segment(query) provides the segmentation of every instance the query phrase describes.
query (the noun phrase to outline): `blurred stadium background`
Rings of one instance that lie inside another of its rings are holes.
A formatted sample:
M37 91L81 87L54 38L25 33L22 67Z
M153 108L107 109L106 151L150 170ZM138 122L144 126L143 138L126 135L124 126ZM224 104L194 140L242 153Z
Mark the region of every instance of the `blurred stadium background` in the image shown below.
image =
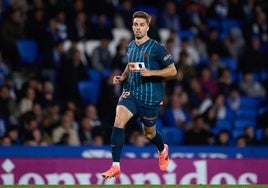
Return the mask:
M58 184L63 183L72 184L89 183L86 179L94 173L93 184L131 183L192 184L268 184L264 176L265 169L261 167L267 165L268 123L267 87L268 83L268 24L267 20L268 6L266 0L158 0L31 0L0 0L0 158L0 184L34 183L47 184ZM126 175L121 180L106 182L98 178L103 166L110 164L105 158L111 158L109 147L111 130L113 125L114 111L121 88L111 84L112 77L121 73L127 62L125 51L126 45L133 38L131 30L132 13L137 10L147 11L152 17L149 36L167 47L174 59L178 72L176 77L165 82L166 88L165 104L162 108L156 125L171 148L172 164L166 175L151 167L155 160L156 151L143 136L139 123L135 117L129 123L126 129L126 147L123 154ZM146 177L139 182L134 178L142 173L147 173L148 177L157 177L155 182ZM146 168L136 169L136 163L142 163ZM88 173L84 177L74 175L81 172ZM69 168L62 161L66 161L70 164ZM48 176L55 172L61 175ZM172 177L173 172L177 178Z

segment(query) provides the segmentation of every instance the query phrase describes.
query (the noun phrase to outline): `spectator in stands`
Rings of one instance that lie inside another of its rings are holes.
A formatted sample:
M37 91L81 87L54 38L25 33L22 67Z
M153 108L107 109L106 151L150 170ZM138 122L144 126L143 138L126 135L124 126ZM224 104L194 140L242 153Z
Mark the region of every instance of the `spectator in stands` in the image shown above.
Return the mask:
M40 103L36 102L34 102L32 108L31 112L32 110L32 112L35 116L37 120L38 124L40 124L43 117L43 109Z
M235 139L235 143L236 147L246 147L247 145L247 138L244 136L239 136Z
M93 127L98 126L100 126L102 122L100 121L97 109L95 105L90 104L88 105L84 108L84 116L90 119L91 123L91 124Z
M25 23L25 33L26 37L36 40L39 43L41 41L45 31L46 25L46 21L45 14L43 9L39 8L40 9L34 9L33 12L34 13L30 12L29 11L28 16L29 16Z
M165 45L167 49L171 54L174 58L173 58L175 63L177 63L179 60L179 46L177 45L175 40L177 40L173 38L175 37L169 37L166 41Z
M13 145L20 145L21 143L21 139L19 137L19 130L17 126L15 125L11 125L7 127L6 136L8 136L10 138L12 146Z
M97 106L97 110L99 113L100 119L107 122L112 123L114 115L115 115L115 111L118 100L121 94L121 86L119 85L114 85L113 82L113 77L120 74L122 72L118 69L113 69L113 70L106 78L105 77L101 83L100 95L98 101ZM106 107L109 106L109 108Z
M56 26L57 34L59 38L60 41L64 41L70 38L69 34L69 30L66 18L66 13L63 11L58 11L56 14L55 19L56 17Z
M199 108L199 107L203 100L209 97L210 95L209 91L201 85L200 81L195 77L190 80L189 91L189 95L190 103L192 108Z
M17 114L16 111L16 101L13 99L11 97L9 93L8 87L4 85L5 86L0 86L0 117L4 119L8 122L10 122L13 116Z
M258 142L256 138L255 137L255 131L254 127L249 125L250 126L245 127L244 132L244 136L245 136L247 141L247 145L258 145Z
M243 1L239 0L229 0L228 3L228 16L227 14L228 19L235 19L240 21L244 21L245 20L245 16L243 8Z
M268 127L267 125L264 129L264 134L261 140L260 141L261 144L264 145L268 145Z
M190 1L186 7L184 8L186 8L185 13L186 11L185 20L186 24L186 28L196 34L205 32L206 30L206 21L205 8L203 4L196 1Z
M218 87L217 83L212 77L209 67L204 66L200 71L200 81L201 87L205 88L209 93L210 96L213 96L218 93Z
M208 33L207 37L205 41L207 46L207 50L209 57L212 53L216 53L220 55L218 56L225 56L230 57L230 55L227 48L223 42L219 37L219 31L215 28L210 28L208 32Z
M58 69L65 64L66 64L67 58L67 52L64 51L64 45L63 41L58 41L56 42L55 42L50 52L46 56L44 60L41 65L41 75L45 80L49 80L53 82L53 84L56 84L56 78Z
M93 39L97 40L104 39L109 39L109 41L113 40L112 27L112 26L109 22L108 17L102 14L94 18L97 20L91 24L90 27L91 29L89 31L89 39Z
M189 112L185 109L182 107L182 103L180 93L173 93L171 96L170 100L167 107L165 107L164 114L163 112L162 118L164 126L173 126L178 127L184 129L185 126L187 122L189 122L191 118L190 117L190 112Z
M227 104L228 108L229 108L234 111L237 111L235 110L239 109L241 101L240 102L241 97L240 93L238 89L239 88L233 87L231 87L230 90L229 95L227 97Z
M92 136L91 129L92 131L91 120L89 118L85 117L83 117L80 122L79 131L79 137L81 145L90 145L92 142Z
M218 86L219 92L220 93L225 94L223 95L227 96L229 95L232 88L233 86L234 88L235 84L233 81L230 69L226 67L224 68L222 68L219 72Z
M200 111L202 112L198 112L204 117L204 121L209 128L213 128L216 127L217 117L217 112L216 108L212 105L210 106L208 106L206 110L202 110L205 112Z
M181 39L181 44L179 48L179 53L178 51L179 55L181 51L186 51L188 55L187 58L187 64L189 65L193 65L191 66L198 64L198 63L200 59L199 55L197 51L190 43L190 39L186 37L185 37ZM179 59L181 58L179 57L178 57Z
M35 143L33 135L33 133L38 127L39 126L36 118L34 114L30 111L26 112L21 119L23 120L19 122L21 123L19 133L20 131L20 138L23 144L27 143L28 142L33 142Z
M73 3L70 10L68 11L66 11L66 15L67 19L68 20L72 23L74 23L76 18L78 17L78 14L83 13L87 18L86 5L84 0L75 0L71 3Z
M152 39L157 40L155 41L161 42L159 31L158 24L157 26L156 19L157 19L155 14L150 14L151 18L150 25L148 32L148 36Z
M229 32L227 36L224 37L224 43L228 50L228 51L232 58L236 59L235 60L239 59L239 58L242 54L244 52L245 42L243 34L240 28L241 27L235 27L237 28L232 28Z
M49 104L56 102L57 98L56 97L55 89L53 84L52 81L48 80L47 80L42 83L43 84L43 88L40 98L40 103L42 107L43 108L44 108Z
M67 102L69 100L75 100L76 103L79 104L81 103L80 99L80 95L78 89L78 83L80 80L84 80L89 79L89 76L87 72L87 67L82 63L80 51L76 48L72 53L72 58L58 70L58 79L56 87L58 88L59 97L63 102Z
M0 138L0 146L11 146L12 145L11 140L8 136L3 136L1 137Z
M197 76L196 67L195 69L194 63L189 63L189 59L188 58L190 54L188 54L187 50L182 50L180 51L179 60L177 64L176 62L176 68L182 72L183 76L183 81L185 82L189 82L190 79Z
M244 95L252 97L264 97L266 96L266 92L264 88L261 84L260 82L254 80L253 73L249 71L250 72L246 72L243 74L243 78L239 83L239 88Z
M202 60L206 63L206 61L208 57L207 45L205 41L203 36L200 34L198 34L194 37L193 42L193 46L196 50L200 59L198 63L199 65L201 59Z
M240 58L239 59L239 70L244 72L247 71L257 72L263 70L266 59L265 54L266 53L262 52L261 43L259 39L255 37L251 37L251 39L246 47L244 51L244 53L242 53Z
M20 115L22 115L27 112L32 110L34 102L36 101L36 93L34 89L30 87L28 87L25 92L25 93L20 101L19 106L19 111Z
M212 53L211 55L210 53L208 64L209 69L211 73L212 78L216 79L216 81L219 77L219 74L221 70L222 69L226 67L222 62L221 63L220 57L218 53Z
M230 146L230 133L226 130L221 130L219 134L218 133L217 138L216 145L219 146Z
M227 105L226 107L225 96L221 93L219 93L214 96L213 104L215 105L213 105L216 110L216 114L217 120L233 120L234 116L233 111L231 111L228 107Z
M185 134L185 138L184 143L187 145L206 145L211 144L214 142L214 138L213 134L206 130L204 120L202 116L200 115L193 118L193 122L189 130L187 130Z
M61 121L58 127L53 130L52 135L53 143L56 144L60 142L62 140L59 140L64 138L65 141L65 137L62 137L67 133L69 136L69 138L68 137L67 135L67 140L69 139L69 144L70 145L75 146L80 145L80 142L78 132L72 128L73 118L73 116L69 114L68 110L67 110L63 113Z
M10 72L9 68L6 62L6 59L4 59L3 54L1 48L0 51L0 85L1 85L5 84L6 78L9 74Z
M60 106L55 103L50 103L52 104L48 104L44 109L44 113L43 118L41 122L41 126L40 126L43 133L43 138L44 142L48 144L49 145L53 144L52 135L52 133L55 128L60 122Z
M104 139L102 135L94 135L93 138L92 142L92 146L103 146L104 144Z
M126 47L128 43L128 39L124 38L121 38L116 48L116 53L114 57L113 56L112 64L112 68L117 69L119 69L122 73L127 65L128 61L126 51Z
M58 35L57 26L57 22L55 18L53 17L51 17L48 21L48 23L44 31L42 36L38 42L39 46L40 53L43 57L43 65L46 69L48 67L50 68L53 63L52 58L53 60L53 52L55 44L56 44L61 41L60 37Z
M229 8L228 4L228 0L215 0L209 7L207 13L208 11L208 17L213 18L215 18L221 21L226 19L228 15Z
M121 7L115 16L115 26L118 28L125 28L131 31L132 29L132 16L134 12L132 0L123 0L121 4Z
M72 41L85 41L89 39L89 29L90 31L89 24L87 18L87 16L85 12L81 11L80 11L75 14L75 19L71 24L69 31L68 29L70 38ZM73 17L72 19L74 19Z
M70 101L66 102L66 103L65 107L63 107L65 114L66 114L72 118L71 126L73 130L78 131L79 129L79 124L77 120L78 116L81 113L77 112L79 111L77 106L76 105L74 101Z
M181 29L181 23L179 15L178 15L175 2L169 0L169 1L166 2L164 6L164 9L160 16L160 27L163 28L170 30L173 30L177 32Z
M135 130L137 131L133 131L130 136L130 140L129 143L134 146L141 147L145 146L147 143L147 141L144 135L145 134L143 134L139 131Z
M261 9L260 10L256 12L256 16L254 21L251 25L251 31L250 35L252 36L256 36L259 40L262 47L266 50L267 50L268 38L268 29L267 16L266 12Z
M112 61L113 59L111 53L108 48L110 41L110 39L106 37L104 37L100 39L100 46L97 47L93 50L91 58L92 65L92 69L93 68L101 72L103 72L106 70L111 70L112 66Z
M11 16L7 18L7 19L3 24L0 35L0 44L2 44L6 47L3 48L5 56L6 55L9 60L9 65L12 69L14 68L18 68L19 62L20 62L17 49L16 46L16 42L20 39L24 38L25 34L23 22L24 22L23 17L21 17L22 13L20 9L15 9L11 11Z

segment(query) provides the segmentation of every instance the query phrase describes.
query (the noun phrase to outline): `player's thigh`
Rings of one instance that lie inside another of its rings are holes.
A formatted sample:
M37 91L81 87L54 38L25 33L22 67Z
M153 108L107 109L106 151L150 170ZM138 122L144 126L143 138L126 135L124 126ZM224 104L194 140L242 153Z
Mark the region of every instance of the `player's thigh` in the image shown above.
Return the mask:
M131 111L125 106L121 105L118 105L116 109L116 113L114 125L115 127L124 128L126 124L130 119L133 115Z

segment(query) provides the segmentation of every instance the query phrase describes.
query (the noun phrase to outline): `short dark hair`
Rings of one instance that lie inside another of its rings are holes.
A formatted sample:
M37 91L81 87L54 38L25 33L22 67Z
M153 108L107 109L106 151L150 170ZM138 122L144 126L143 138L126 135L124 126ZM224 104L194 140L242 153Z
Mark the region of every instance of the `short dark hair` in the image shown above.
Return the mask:
M145 19L147 24L149 25L151 20L151 16L147 13L143 11L136 11L135 13L134 11L133 18L132 16L133 20L136 18L144 18Z

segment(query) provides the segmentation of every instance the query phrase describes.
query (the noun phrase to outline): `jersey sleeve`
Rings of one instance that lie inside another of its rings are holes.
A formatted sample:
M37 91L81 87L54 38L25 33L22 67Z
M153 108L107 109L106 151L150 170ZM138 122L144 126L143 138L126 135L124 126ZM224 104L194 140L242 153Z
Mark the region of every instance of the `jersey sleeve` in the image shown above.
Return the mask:
M165 66L169 66L170 64L174 63L173 57L172 56L164 46L159 44L157 48L157 52L159 61Z

